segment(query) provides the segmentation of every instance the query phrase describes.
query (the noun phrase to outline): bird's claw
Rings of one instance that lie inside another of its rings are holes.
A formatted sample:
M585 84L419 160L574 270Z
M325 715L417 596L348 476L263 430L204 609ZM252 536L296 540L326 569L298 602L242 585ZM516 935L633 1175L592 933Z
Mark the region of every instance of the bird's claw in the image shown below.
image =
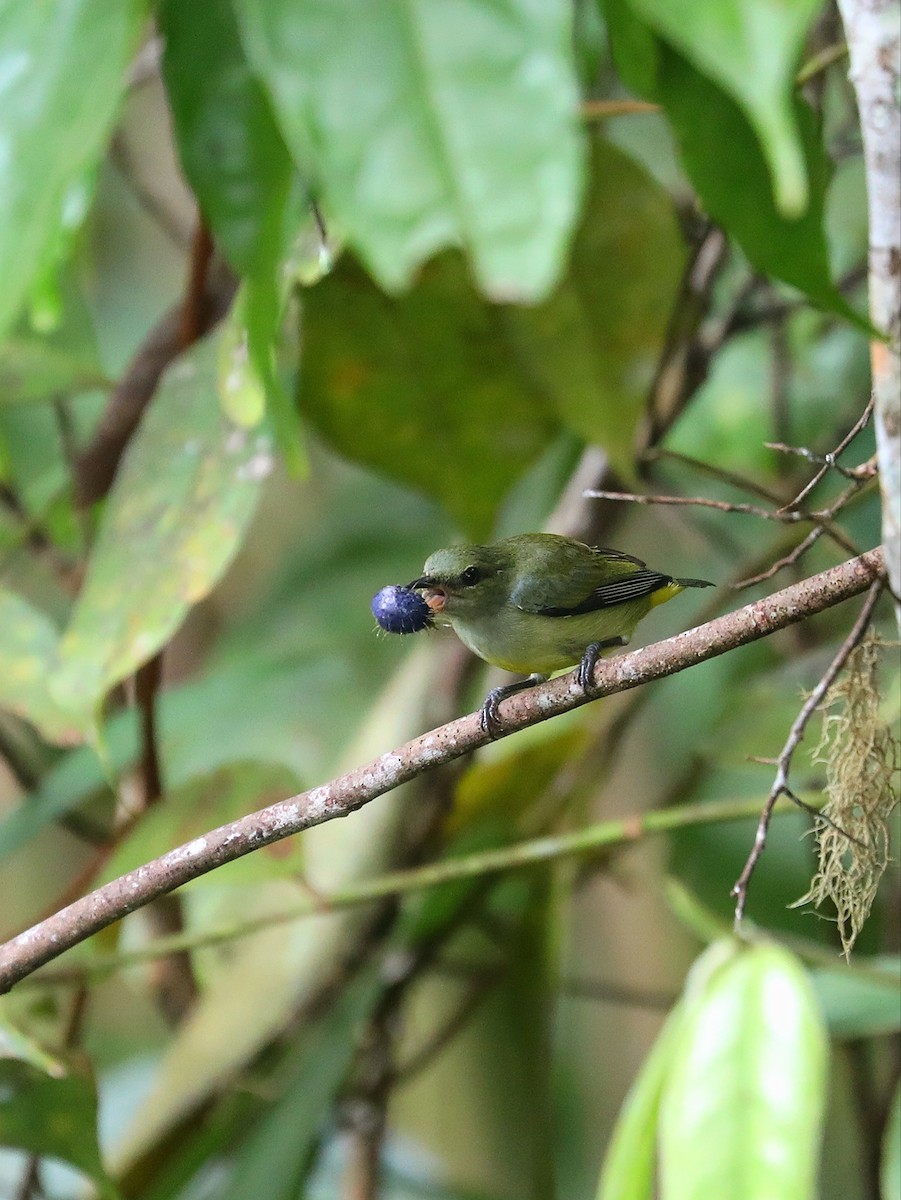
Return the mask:
M500 720L498 709L499 704L506 689L498 688L491 691L486 698L480 710L480 724L483 731L494 741L503 731L503 726ZM502 695L496 695L500 691Z
M484 701L480 711L480 724L484 732L493 740L500 736L504 733L504 727L499 714L499 705L501 701L510 696L546 681L546 675L534 673L526 679L492 689Z
M622 637L617 637L602 641L591 643L586 648L576 670L576 678L579 685L586 694L590 694L594 689L594 670L601 655L604 650L625 646L628 640Z

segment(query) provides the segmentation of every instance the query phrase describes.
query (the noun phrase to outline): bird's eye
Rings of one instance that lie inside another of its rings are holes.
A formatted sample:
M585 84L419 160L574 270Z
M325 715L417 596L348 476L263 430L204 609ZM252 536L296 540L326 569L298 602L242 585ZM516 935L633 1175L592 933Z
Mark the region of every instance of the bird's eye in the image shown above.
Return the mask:
M470 586L480 581L482 574L477 566L472 565L463 570L460 576L460 582L466 586Z

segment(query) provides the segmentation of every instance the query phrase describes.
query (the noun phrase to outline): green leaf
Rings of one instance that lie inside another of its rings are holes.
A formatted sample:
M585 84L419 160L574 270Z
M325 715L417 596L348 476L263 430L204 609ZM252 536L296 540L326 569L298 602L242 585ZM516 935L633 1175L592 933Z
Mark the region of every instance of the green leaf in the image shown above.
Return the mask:
M303 410L341 452L434 495L472 537L485 536L504 493L564 423L572 432L603 445L625 477L633 471L632 444L677 288L683 260L681 239L669 197L621 151L600 140L593 149L591 189L585 217L575 240L571 266L553 296L535 308L498 307L482 301L473 291L457 257L447 255L429 264L412 294L396 299L383 296L347 258L305 296L300 396Z
M212 231L234 269L241 275L271 275L281 250L282 228L292 172L291 160L273 116L267 96L253 74L242 49L230 0L206 0L201 4L185 4L175 0L165 0L159 15L165 42L163 69L183 167Z
M262 434L251 435L231 423L222 413L217 390L217 342L210 337L169 368L124 458L108 501L82 590L60 648L61 670L53 684L57 698L95 705L113 684L126 677L167 642L191 606L207 596L239 548L254 510L261 483L272 467L268 439Z
M220 1193L223 1200L291 1200L302 1193L313 1153L324 1130L336 1096L354 1056L363 1021L372 1008L382 988L377 971L368 970L342 989L337 1000L294 1050L290 1064L285 1068L286 1084L280 1096L251 1131L236 1154L233 1176Z
M634 441L679 288L685 257L684 243L671 199L630 157L608 142L598 140L593 144L591 184L583 220L575 239L569 270L551 297L537 308L509 310L506 318L517 360L525 367L527 377L552 399L561 420L583 439L603 447L623 480L634 476Z
M795 117L801 138L810 190L809 201L803 215L792 219L782 214L774 204L765 161L756 137L738 105L676 53L661 47L660 95L682 151L683 163L707 212L735 238L754 267L805 292L816 305L862 323L832 282L823 224L825 196L830 169L812 110L802 100L795 100Z
M812 980L823 1010L830 1033L834 1038L859 1038L893 1034L901 1031L901 1014L899 1010L898 995L901 984L901 965L897 956L881 958L856 959L853 966L837 963L834 967L817 969L812 974Z
M658 78L659 60L658 39L652 31L634 12L629 0L599 0L610 40L610 48L617 73L624 84L637 95L651 102L658 102Z
M825 1096L827 1045L822 1018L807 975L795 958L782 948L765 943L739 948L732 941L714 944L699 962L721 958L702 986L685 996L685 1020L661 1102L660 1121L661 1194L669 1200L692 1200L727 1195L733 1200L802 1200L813 1198ZM724 947L734 949L722 960Z
M821 6L820 0L671 0L630 0L633 6L657 32L703 74L716 82L741 108L755 130L771 173L778 212L785 218L798 218L808 205L807 153L793 100L794 78L808 29Z
M91 726L90 711L76 712L63 707L51 695L48 683L58 664L59 632L48 618L15 593L0 589L0 707L32 723L49 741L61 744L71 744L84 740Z
M286 0L236 0L247 53L271 95L282 132L302 172L322 193L327 208L381 285L393 292L408 285L420 264L442 247L463 246L482 290L496 299L530 301L546 295L559 273L577 210L581 180L581 151L569 5L563 0L500 0L487 7L452 0L375 0L363 6L349 0L313 7Z
M49 344L39 337L25 334L9 338L0 347L0 405L47 400L58 396L96 388L108 389L113 385L96 364L82 360L60 348Z
M901 1192L901 1084L899 1084L895 1092L884 1131L881 1169L880 1176L880 1188L882 1200L895 1200Z
M382 294L347 256L332 274L307 293L304 314L300 393L301 409L340 452L436 497L467 533L476 538L488 534L497 505L522 470L536 459L556 428L544 398L525 386L504 345L497 311L477 301L458 257L445 255L427 266L414 292L396 299Z
M100 1155L97 1137L97 1099L93 1080L85 1073L76 1070L60 1059L51 1057L7 1022L0 1010L0 1145L42 1156L52 1156L70 1164L96 1182L105 1200L115 1200L119 1193L106 1173Z
M617 1118L605 1156L598 1185L596 1200L653 1200L657 1157L657 1127L661 1096L678 1043L684 1014L680 1006L672 1012L628 1093Z
M4 286L0 290L0 338L7 331L26 297L27 291L70 217L65 210L99 156L113 120L144 7L140 0L48 0L1 0L0 11L0 141L0 253Z

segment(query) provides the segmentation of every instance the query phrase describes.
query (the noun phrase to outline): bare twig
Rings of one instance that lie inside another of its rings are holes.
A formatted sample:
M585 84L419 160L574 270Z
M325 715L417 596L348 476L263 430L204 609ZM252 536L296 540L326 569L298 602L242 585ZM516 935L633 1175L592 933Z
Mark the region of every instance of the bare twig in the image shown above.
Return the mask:
M770 579L787 566L795 564L825 533L824 527L816 526L790 552L779 559L765 570L740 580L731 586L736 590L743 590Z
M209 832L96 890L0 947L0 992L7 990L27 974L123 916L230 861L310 827L348 815L380 795L435 767L459 758L489 741L477 714L468 715L425 734L324 785L289 798ZM605 696L625 691L680 671L781 630L864 591L883 571L882 551L875 550L668 640L597 663L591 694L586 693L569 674L509 698L502 705L504 736Z
M727 513L742 514L786 524L792 524L809 521L815 524L847 553L858 555L860 551L833 522L833 518L867 480L862 480L849 487L830 508L815 512L781 509L775 511L743 502L731 502L702 497L687 497L592 490L584 494L592 498L627 502L644 505L705 507Z
M644 459L649 462L670 461L683 465L702 473L734 488L753 494L777 504L782 504L782 498L774 491L756 480L714 464L666 447L654 447L645 452Z
M643 115L661 112L661 107L656 104L639 100L629 99L615 99L609 100L599 99L583 101L580 107L580 112L583 118L588 121L600 120L623 115Z
M750 880L765 848L770 820L777 800L784 795L806 811L812 811L792 790L789 784L789 773L793 756L803 738L809 721L852 652L862 639L869 625L875 605L884 585L883 580L878 579L871 583L866 601L850 633L841 646L820 681L808 697L792 725L785 743L775 763L777 768L775 778L763 808L752 848L744 867L731 892L736 899L735 920L736 929L740 928L744 914ZM824 815L813 810L818 819L824 820Z
M797 509L824 477L841 454L867 425L873 412L875 398L871 396L861 415L849 431L830 454L822 456L822 467L802 490L782 510L789 511ZM791 452L800 453L810 461L816 461L812 452L791 447ZM782 450L790 450L778 444L771 448Z

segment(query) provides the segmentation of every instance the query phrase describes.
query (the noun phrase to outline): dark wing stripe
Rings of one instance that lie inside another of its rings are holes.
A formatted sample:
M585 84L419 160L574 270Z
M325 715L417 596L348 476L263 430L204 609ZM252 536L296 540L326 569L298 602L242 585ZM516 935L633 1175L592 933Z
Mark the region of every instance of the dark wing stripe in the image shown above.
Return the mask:
M544 616L559 617L579 615L629 602L646 596L673 581L671 576L648 570L641 570L630 575L603 585L591 592L587 598L577 605L570 607L541 607L530 610Z

